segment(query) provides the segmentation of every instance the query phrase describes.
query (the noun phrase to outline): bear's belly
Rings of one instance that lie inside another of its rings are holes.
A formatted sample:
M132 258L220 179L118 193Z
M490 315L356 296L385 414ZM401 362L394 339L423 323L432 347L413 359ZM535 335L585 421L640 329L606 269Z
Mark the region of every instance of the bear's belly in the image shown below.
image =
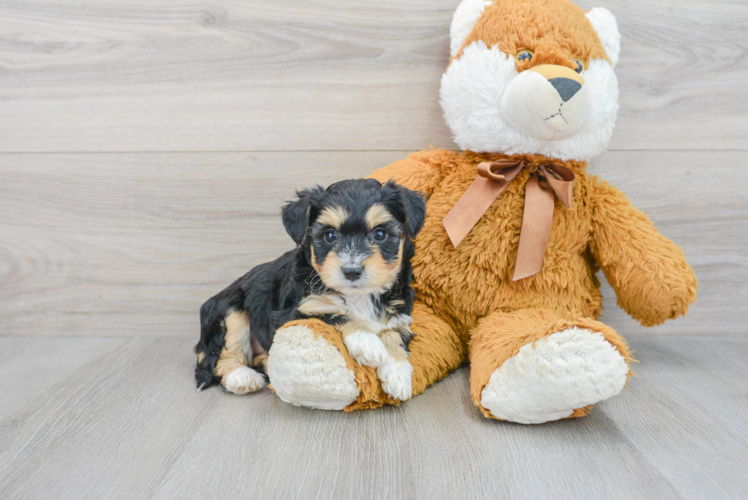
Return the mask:
M552 227L541 272L533 276L515 282L511 280L519 242L524 204L524 186L529 174L522 172L497 199L457 248L453 247L442 225L443 218L472 182L472 178L456 175L445 179L438 190L428 199L426 223L416 242L416 253L413 261L414 283L419 299L463 329L469 329L480 318L494 311L508 312L525 308L541 308L554 310L564 313L575 311L590 316L595 316L600 306L599 284L594 275L597 268L589 254L590 220L587 204L583 202L583 186L575 186L575 202L572 209L567 209L557 201L554 211Z

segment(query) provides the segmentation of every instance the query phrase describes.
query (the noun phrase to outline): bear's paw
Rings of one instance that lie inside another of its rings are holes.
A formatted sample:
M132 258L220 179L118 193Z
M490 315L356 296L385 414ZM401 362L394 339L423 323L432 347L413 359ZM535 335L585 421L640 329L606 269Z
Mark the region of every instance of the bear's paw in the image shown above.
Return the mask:
M522 346L518 353L493 372L481 395L481 405L498 419L527 424L543 423L571 416L575 409L586 407L616 395L621 391L627 381L629 369L624 358L600 333L574 327L551 335L533 343Z
M359 393L354 372L348 369L346 362L340 351L321 336L316 336L312 330L301 324L278 329L268 354L267 369L272 387L281 400L290 404L328 410L341 410L358 399Z

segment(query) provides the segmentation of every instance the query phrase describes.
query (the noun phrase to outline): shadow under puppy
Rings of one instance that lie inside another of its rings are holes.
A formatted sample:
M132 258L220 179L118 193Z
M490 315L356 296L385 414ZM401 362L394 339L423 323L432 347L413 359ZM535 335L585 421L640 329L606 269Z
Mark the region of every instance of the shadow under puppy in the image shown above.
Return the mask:
M230 392L244 394L261 389L266 383L263 375L248 365L263 369L276 330L289 321L315 316L338 329L351 356L360 364L376 368L384 391L393 398L405 400L412 396L412 368L408 361L408 345L411 338L410 316L415 293L410 285L412 274L410 262L414 252L413 239L424 225L426 205L422 196L390 181L383 185L373 178L340 181L324 189L320 186L298 192L296 200L285 205L282 210L283 226L298 246L274 261L257 266L201 306L201 337L195 348L197 363L195 374L199 391L219 382Z

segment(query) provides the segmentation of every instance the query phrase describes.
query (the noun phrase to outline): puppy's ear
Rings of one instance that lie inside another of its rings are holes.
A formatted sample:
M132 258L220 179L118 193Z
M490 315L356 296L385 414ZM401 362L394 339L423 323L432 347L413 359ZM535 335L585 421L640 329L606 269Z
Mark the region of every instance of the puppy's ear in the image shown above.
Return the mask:
M312 217L324 196L325 192L321 186L317 186L313 188L296 191L297 199L286 203L283 207L281 212L283 225L289 235L298 246L302 244L306 235Z
M405 226L411 238L415 238L423 227L425 221L426 211L426 205L425 200L422 194L398 185L390 180L387 184L397 190L400 201L405 209Z

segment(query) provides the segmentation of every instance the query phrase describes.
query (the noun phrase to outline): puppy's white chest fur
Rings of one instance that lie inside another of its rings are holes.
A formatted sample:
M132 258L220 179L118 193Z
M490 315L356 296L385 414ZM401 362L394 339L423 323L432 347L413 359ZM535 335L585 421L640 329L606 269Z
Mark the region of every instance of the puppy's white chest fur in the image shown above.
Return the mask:
M369 321L379 321L379 313L378 309L375 305L375 297L371 294L366 295L355 295L341 296L340 299L343 304L342 308L346 310L345 314L349 316L354 317L360 320Z
M305 298L297 308L302 314L313 316L332 314L342 315L365 324L371 333L378 333L390 327L387 320L380 313L377 301L378 296L373 294L357 295L348 295L327 294L323 295L312 295Z

